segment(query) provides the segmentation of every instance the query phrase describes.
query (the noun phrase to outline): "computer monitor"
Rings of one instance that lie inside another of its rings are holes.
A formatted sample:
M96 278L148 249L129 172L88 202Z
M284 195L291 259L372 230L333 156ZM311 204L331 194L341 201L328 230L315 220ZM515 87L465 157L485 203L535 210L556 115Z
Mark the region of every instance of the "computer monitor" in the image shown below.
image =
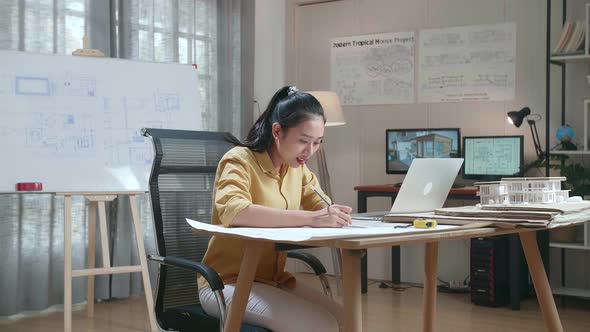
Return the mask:
M461 156L460 145L460 128L425 128L421 129L386 129L386 170L387 174L406 174L413 159L418 158L458 158Z
M464 162L462 171L464 179L473 179L490 181L499 180L504 177L521 176L523 168L524 162L523 144L524 136L486 136L484 137L463 137Z

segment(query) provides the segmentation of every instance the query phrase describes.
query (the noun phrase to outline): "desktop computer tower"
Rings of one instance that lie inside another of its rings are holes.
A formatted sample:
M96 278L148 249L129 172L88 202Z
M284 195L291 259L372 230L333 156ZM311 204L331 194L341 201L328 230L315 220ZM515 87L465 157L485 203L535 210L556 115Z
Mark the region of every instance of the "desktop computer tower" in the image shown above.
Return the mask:
M471 300L474 304L486 306L503 306L509 303L509 244L507 236L498 236L494 237L489 237L475 238L471 239L471 249L470 253L471 263L471 280L470 284Z

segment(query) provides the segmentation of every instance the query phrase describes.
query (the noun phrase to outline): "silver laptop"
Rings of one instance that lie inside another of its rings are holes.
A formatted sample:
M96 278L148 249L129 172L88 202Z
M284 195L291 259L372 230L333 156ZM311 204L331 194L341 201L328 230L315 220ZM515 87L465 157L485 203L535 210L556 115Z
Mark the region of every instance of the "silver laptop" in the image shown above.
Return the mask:
M412 162L390 211L390 214L402 213L429 212L442 207L444 203L463 162L463 158L416 158Z

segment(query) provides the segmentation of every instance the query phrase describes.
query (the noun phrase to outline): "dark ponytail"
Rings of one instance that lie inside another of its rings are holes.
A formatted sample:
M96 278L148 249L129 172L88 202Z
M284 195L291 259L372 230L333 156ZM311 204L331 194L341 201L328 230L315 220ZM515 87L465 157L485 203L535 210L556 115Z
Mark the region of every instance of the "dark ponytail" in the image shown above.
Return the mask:
M285 86L277 91L271 99L267 107L251 128L244 142L231 142L237 145L247 147L252 150L258 152L267 151L271 146L273 141L272 132L272 123L278 122L285 131L298 125L304 121L320 116L324 122L326 121L323 109L318 100L310 94L297 91L296 87Z

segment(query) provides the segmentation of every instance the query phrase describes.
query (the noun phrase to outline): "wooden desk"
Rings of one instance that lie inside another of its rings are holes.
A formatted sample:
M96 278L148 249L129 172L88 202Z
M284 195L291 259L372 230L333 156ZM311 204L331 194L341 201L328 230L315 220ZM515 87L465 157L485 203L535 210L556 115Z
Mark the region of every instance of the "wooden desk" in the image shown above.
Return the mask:
M536 290L544 322L548 331L563 331L536 241L536 232L547 228L527 229L523 228L511 229L483 228L472 229L456 229L408 234L395 234L383 236L337 237L319 240L287 242L293 244L339 248L342 249L344 325L344 332L362 332L362 316L360 274L361 254L364 249L376 247L423 243L425 244L424 269L423 313L423 331L429 332L435 330L436 322L436 294L438 242L444 240L452 240L486 236L493 236L505 234L519 234L529 266L529 270ZM257 239L208 231L193 229L197 233L220 236L237 237L246 240L239 274L232 302L225 325L225 331L239 331L249 295L254 279L256 270L259 262L262 244L270 240Z
M381 185L367 185L355 186L354 188L357 192L357 213L363 213L367 212L367 198L372 197L390 197L392 205L401 187L396 187L392 184L383 184ZM392 246L391 251L392 282L397 284L401 283L401 270L400 266L401 252L399 246ZM477 187L464 187L462 188L452 188L449 193L447 199L454 199L475 200L479 199L477 195ZM361 288L363 294L367 292L367 258L366 254L361 261ZM515 236L514 239L518 245L518 240Z

